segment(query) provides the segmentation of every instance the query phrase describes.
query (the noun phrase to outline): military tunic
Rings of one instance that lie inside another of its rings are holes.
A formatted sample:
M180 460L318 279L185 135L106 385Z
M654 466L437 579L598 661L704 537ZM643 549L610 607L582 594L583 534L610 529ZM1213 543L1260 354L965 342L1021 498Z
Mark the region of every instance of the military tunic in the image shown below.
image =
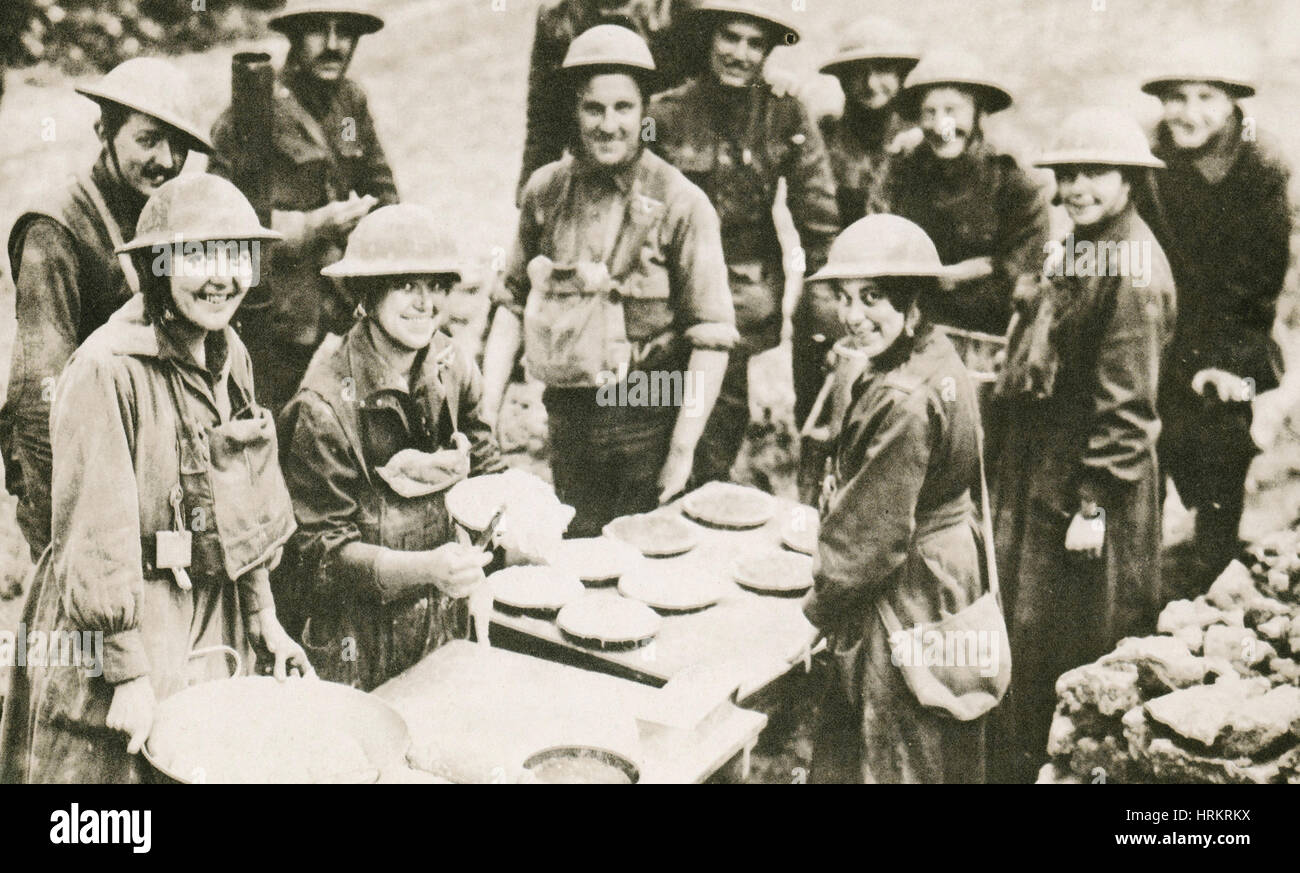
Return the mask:
M367 318L351 329L338 349L310 369L297 395L281 414L283 463L299 526L286 553L286 564L276 576L276 597L294 617L309 620L302 640L321 678L343 682L368 691L392 678L444 642L468 634L466 600L453 600L431 585L414 591L395 588L379 569L378 558L383 550L423 551L455 541L453 525L444 507L445 490L409 499L398 494L374 471L403 449L432 452L451 446L453 432L462 431L471 441L470 476L504 469L494 437L480 418L481 376L472 359L440 332L418 357L410 375L393 373L377 351L371 331L378 328ZM343 550L350 544L364 544L367 548Z
M856 384L835 452L833 493L824 501L812 590L803 607L808 619L827 636L831 678L814 729L812 777L817 782L981 782L984 776L984 717L964 723L920 705L891 659L892 646L875 604L885 597L905 628L942 619L969 606L984 593L984 583L970 494L979 481L978 431L979 415L973 386L949 339L927 326L911 342L905 338L877 359Z

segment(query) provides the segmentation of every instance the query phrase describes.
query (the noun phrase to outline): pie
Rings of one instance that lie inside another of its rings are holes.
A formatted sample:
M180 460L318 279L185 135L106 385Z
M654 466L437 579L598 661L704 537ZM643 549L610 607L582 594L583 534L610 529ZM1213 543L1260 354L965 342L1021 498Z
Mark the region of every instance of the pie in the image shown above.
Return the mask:
M498 507L507 506L502 524L522 529L562 520L560 531L564 530L573 514L573 509L561 503L550 484L532 474L522 470L512 469L500 473L471 477L455 484L446 494L446 507L453 519L469 530L477 532L486 529Z
M618 591L626 597L640 601L656 609L666 611L694 611L714 605L734 589L715 578L711 578L700 568L677 568L661 567L653 565L643 565L622 576L618 584Z
M811 557L793 552L773 549L737 560L734 570L735 581L743 587L764 593L793 594L808 590L813 584L812 568L813 564Z
M808 506L799 506L791 512L790 517L781 524L781 541L788 548L807 555L812 555L816 553L819 531L819 519L817 511Z
M754 488L725 482L710 482L685 497L682 504L684 512L690 517L714 526L743 529L761 526L771 519L775 510L775 502L769 494Z
M583 584L576 576L559 568L542 566L516 566L497 571L487 578L487 582L496 603L511 609L552 612L557 611L570 601L582 596L585 591Z
M585 642L600 644L636 643L653 638L659 630L663 620L653 609L638 601L628 599L609 592L597 592L573 601L560 610L555 623L562 631Z
M586 583L614 582L630 567L641 560L641 555L627 543L604 536L587 538L567 539L555 545L547 556L550 564L573 574Z
M403 449L392 456L386 465L376 468L376 472L400 496L408 498L422 497L444 489L464 479L469 474L470 460L468 452L457 449L445 449L434 452L425 452L414 449Z
M606 525L603 531L605 535L630 544L649 557L663 557L680 554L693 548L697 541L695 530L686 522L677 516L663 512L654 512L617 518Z

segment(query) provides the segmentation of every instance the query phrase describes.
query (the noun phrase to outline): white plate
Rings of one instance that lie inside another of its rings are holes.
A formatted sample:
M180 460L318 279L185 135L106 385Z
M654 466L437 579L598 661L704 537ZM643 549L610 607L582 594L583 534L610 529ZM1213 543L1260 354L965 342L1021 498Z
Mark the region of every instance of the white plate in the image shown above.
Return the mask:
M720 527L743 529L761 526L771 519L775 511L775 502L769 494L758 489L726 482L710 482L685 497L682 504L683 511L692 518Z
M445 506L454 520L471 531L483 531L496 511L504 503L507 508L503 521L507 524L524 524L535 521L538 514L559 516L567 513L572 517L572 509L559 502L551 485L526 471L512 469L501 473L470 477L457 483L446 492ZM567 517L559 528L562 533L568 522Z
M653 609L638 601L628 599L609 592L592 593L571 602L562 609L556 619L557 627L578 638L604 643L631 643L653 638L659 631L663 620Z
M546 611L557 611L569 602L582 596L586 592L582 582L574 575L558 568L539 566L517 566L503 569L492 574L486 579L496 603L515 609Z
M653 565L643 565L623 575L618 584L618 591L626 597L640 601L656 609L667 611L693 611L714 605L735 589L730 587L720 580L708 577L702 568L657 566Z
M786 594L791 594L809 589L813 584L813 562L811 557L793 552L782 550L769 550L738 560L733 570L733 576L738 585L755 591Z

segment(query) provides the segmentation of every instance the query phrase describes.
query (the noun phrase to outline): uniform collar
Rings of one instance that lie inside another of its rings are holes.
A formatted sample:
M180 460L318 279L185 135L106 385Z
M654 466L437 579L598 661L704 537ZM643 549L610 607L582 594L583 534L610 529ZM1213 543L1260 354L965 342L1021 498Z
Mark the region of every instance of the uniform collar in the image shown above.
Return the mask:
M111 169L109 152L105 147L90 170L91 183L98 189L112 217L117 223L124 239L129 239L134 236L138 218L148 198L120 180L116 172Z
M631 192L639 167L645 159L646 152L644 147L640 147L636 156L627 163L612 171L582 157L574 157L574 175L586 185L613 187L622 195L627 196Z

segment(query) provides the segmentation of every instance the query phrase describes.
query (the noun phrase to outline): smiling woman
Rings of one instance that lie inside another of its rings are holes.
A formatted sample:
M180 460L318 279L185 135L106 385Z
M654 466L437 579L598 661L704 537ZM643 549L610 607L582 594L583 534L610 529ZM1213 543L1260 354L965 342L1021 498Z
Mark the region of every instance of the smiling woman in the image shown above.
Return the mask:
M149 271L150 251L161 245L274 239L280 235L261 226L250 204L231 183L206 174L186 174L164 184L144 206L133 241L116 249L134 256L144 286L73 354L60 380L50 420L54 455L52 545L42 554L29 597L28 611L37 627L96 631L104 636L103 673L32 665L13 674L0 737L0 782L139 782L145 775L137 755L150 730L157 702L197 679L225 676L225 664L191 659L192 650L230 648L283 680L288 669L311 673L304 652L280 627L268 578L294 525L289 498L277 461L271 414L256 404L247 352L228 323L248 287L236 270L172 270L170 275Z

